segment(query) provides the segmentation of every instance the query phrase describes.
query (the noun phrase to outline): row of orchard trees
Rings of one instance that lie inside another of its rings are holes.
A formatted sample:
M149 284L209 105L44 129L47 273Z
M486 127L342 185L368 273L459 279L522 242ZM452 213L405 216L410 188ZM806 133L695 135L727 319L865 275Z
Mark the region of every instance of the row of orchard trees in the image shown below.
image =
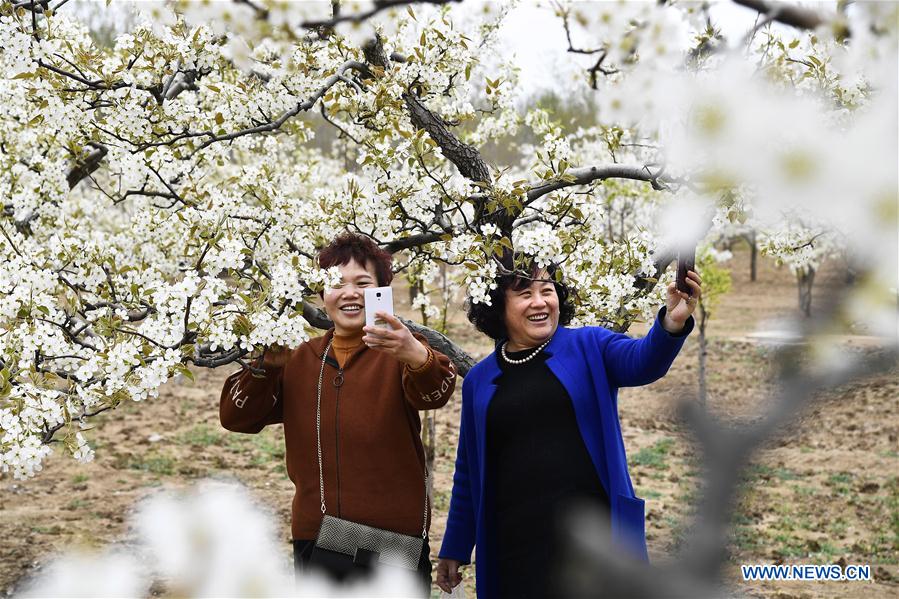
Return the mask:
M771 250L807 266L806 247L784 224L784 213L842 232L860 261L863 283L876 292L862 295L849 319L876 321L891 306L889 261L872 261L894 237L896 193L896 6L891 3L858 3L831 13L769 7L764 1L747 1L745 38L725 39L708 13L708 2L555 4L556 26L567 32L570 56L589 58L575 93L595 93L599 121L570 133L540 107L518 114L516 65L504 56L496 34L505 14L449 3L140 2L133 27L106 44L92 37L74 3L0 0L0 103L0 195L4 204L0 225L0 469L17 477L32 477L56 440L84 461L94 454L82 432L93 414L154 396L162 383L191 366L212 367L240 363L268 344L297 345L328 321L306 300L334 279L315 265L315 250L343 229L366 233L396 255L396 266L420 292L415 307L433 315L429 292L447 275L475 302L483 301L495 275L517 268L511 249L561 264L578 293L577 324L601 324L623 330L635 319L651 317L677 247L718 233L714 228L749 219ZM514 164L488 164L479 150L524 129L533 141L515 149L524 159ZM446 339L434 339L466 373L472 359ZM329 148L312 142L323 129L338 140Z

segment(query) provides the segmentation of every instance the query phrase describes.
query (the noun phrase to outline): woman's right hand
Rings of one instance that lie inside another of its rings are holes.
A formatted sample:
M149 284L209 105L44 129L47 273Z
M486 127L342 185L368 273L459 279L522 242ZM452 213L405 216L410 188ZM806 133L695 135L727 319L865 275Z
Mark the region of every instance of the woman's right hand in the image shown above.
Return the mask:
M436 570L436 583L445 593L452 593L452 589L457 586L462 582L462 576L459 570L461 563L460 561L446 558L439 558Z
M283 368L289 360L292 352L289 348L279 345L273 345L266 348L263 356L262 365L263 368Z

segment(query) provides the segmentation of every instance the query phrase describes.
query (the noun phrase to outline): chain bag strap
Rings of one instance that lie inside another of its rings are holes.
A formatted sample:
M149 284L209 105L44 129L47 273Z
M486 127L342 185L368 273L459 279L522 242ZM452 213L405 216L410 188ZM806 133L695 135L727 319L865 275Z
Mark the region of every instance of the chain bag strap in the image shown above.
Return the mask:
M424 478L425 486L424 491L425 497L422 534L418 537L381 529L332 516L326 513L321 437L321 401L324 370L328 353L333 342L333 337L327 344L323 354L317 389L316 421L317 452L320 489L320 508L323 515L322 521L311 559L312 562L334 563L333 555L343 556L343 562L349 561L353 564L363 565L360 555L377 554L379 563L397 566L416 571L427 534L428 494L429 475L425 466ZM319 559L322 551L332 553L325 559Z

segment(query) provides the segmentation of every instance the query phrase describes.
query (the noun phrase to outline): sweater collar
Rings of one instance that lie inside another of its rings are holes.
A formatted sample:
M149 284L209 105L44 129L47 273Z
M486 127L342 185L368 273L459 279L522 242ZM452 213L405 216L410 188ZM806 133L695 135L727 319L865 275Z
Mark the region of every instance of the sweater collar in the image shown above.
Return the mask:
M362 338L364 335L363 329L359 329L358 331L348 335L343 335L337 334L335 329L333 336L333 345L336 349L338 347L344 349L352 349L362 344Z
M308 342L316 355L320 361L323 357L323 354L329 343L334 338L335 330L332 326L323 336L311 340ZM344 365L344 370L352 362L354 362L358 356L370 348L363 343L361 347L349 357L348 361Z

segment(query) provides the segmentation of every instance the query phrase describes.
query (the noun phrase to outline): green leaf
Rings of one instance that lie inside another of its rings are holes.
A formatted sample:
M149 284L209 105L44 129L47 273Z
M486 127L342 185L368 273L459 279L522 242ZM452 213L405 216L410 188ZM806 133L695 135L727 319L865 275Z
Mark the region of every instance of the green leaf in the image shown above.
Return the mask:
M174 370L176 373L181 375L187 378L193 382L196 382L193 374L185 364L179 363L175 365Z
M209 84L206 85L207 89L208 89L215 92L220 92L220 88L219 88L216 86Z
M216 113L215 118L215 123L219 125L223 124L225 119L221 113Z

